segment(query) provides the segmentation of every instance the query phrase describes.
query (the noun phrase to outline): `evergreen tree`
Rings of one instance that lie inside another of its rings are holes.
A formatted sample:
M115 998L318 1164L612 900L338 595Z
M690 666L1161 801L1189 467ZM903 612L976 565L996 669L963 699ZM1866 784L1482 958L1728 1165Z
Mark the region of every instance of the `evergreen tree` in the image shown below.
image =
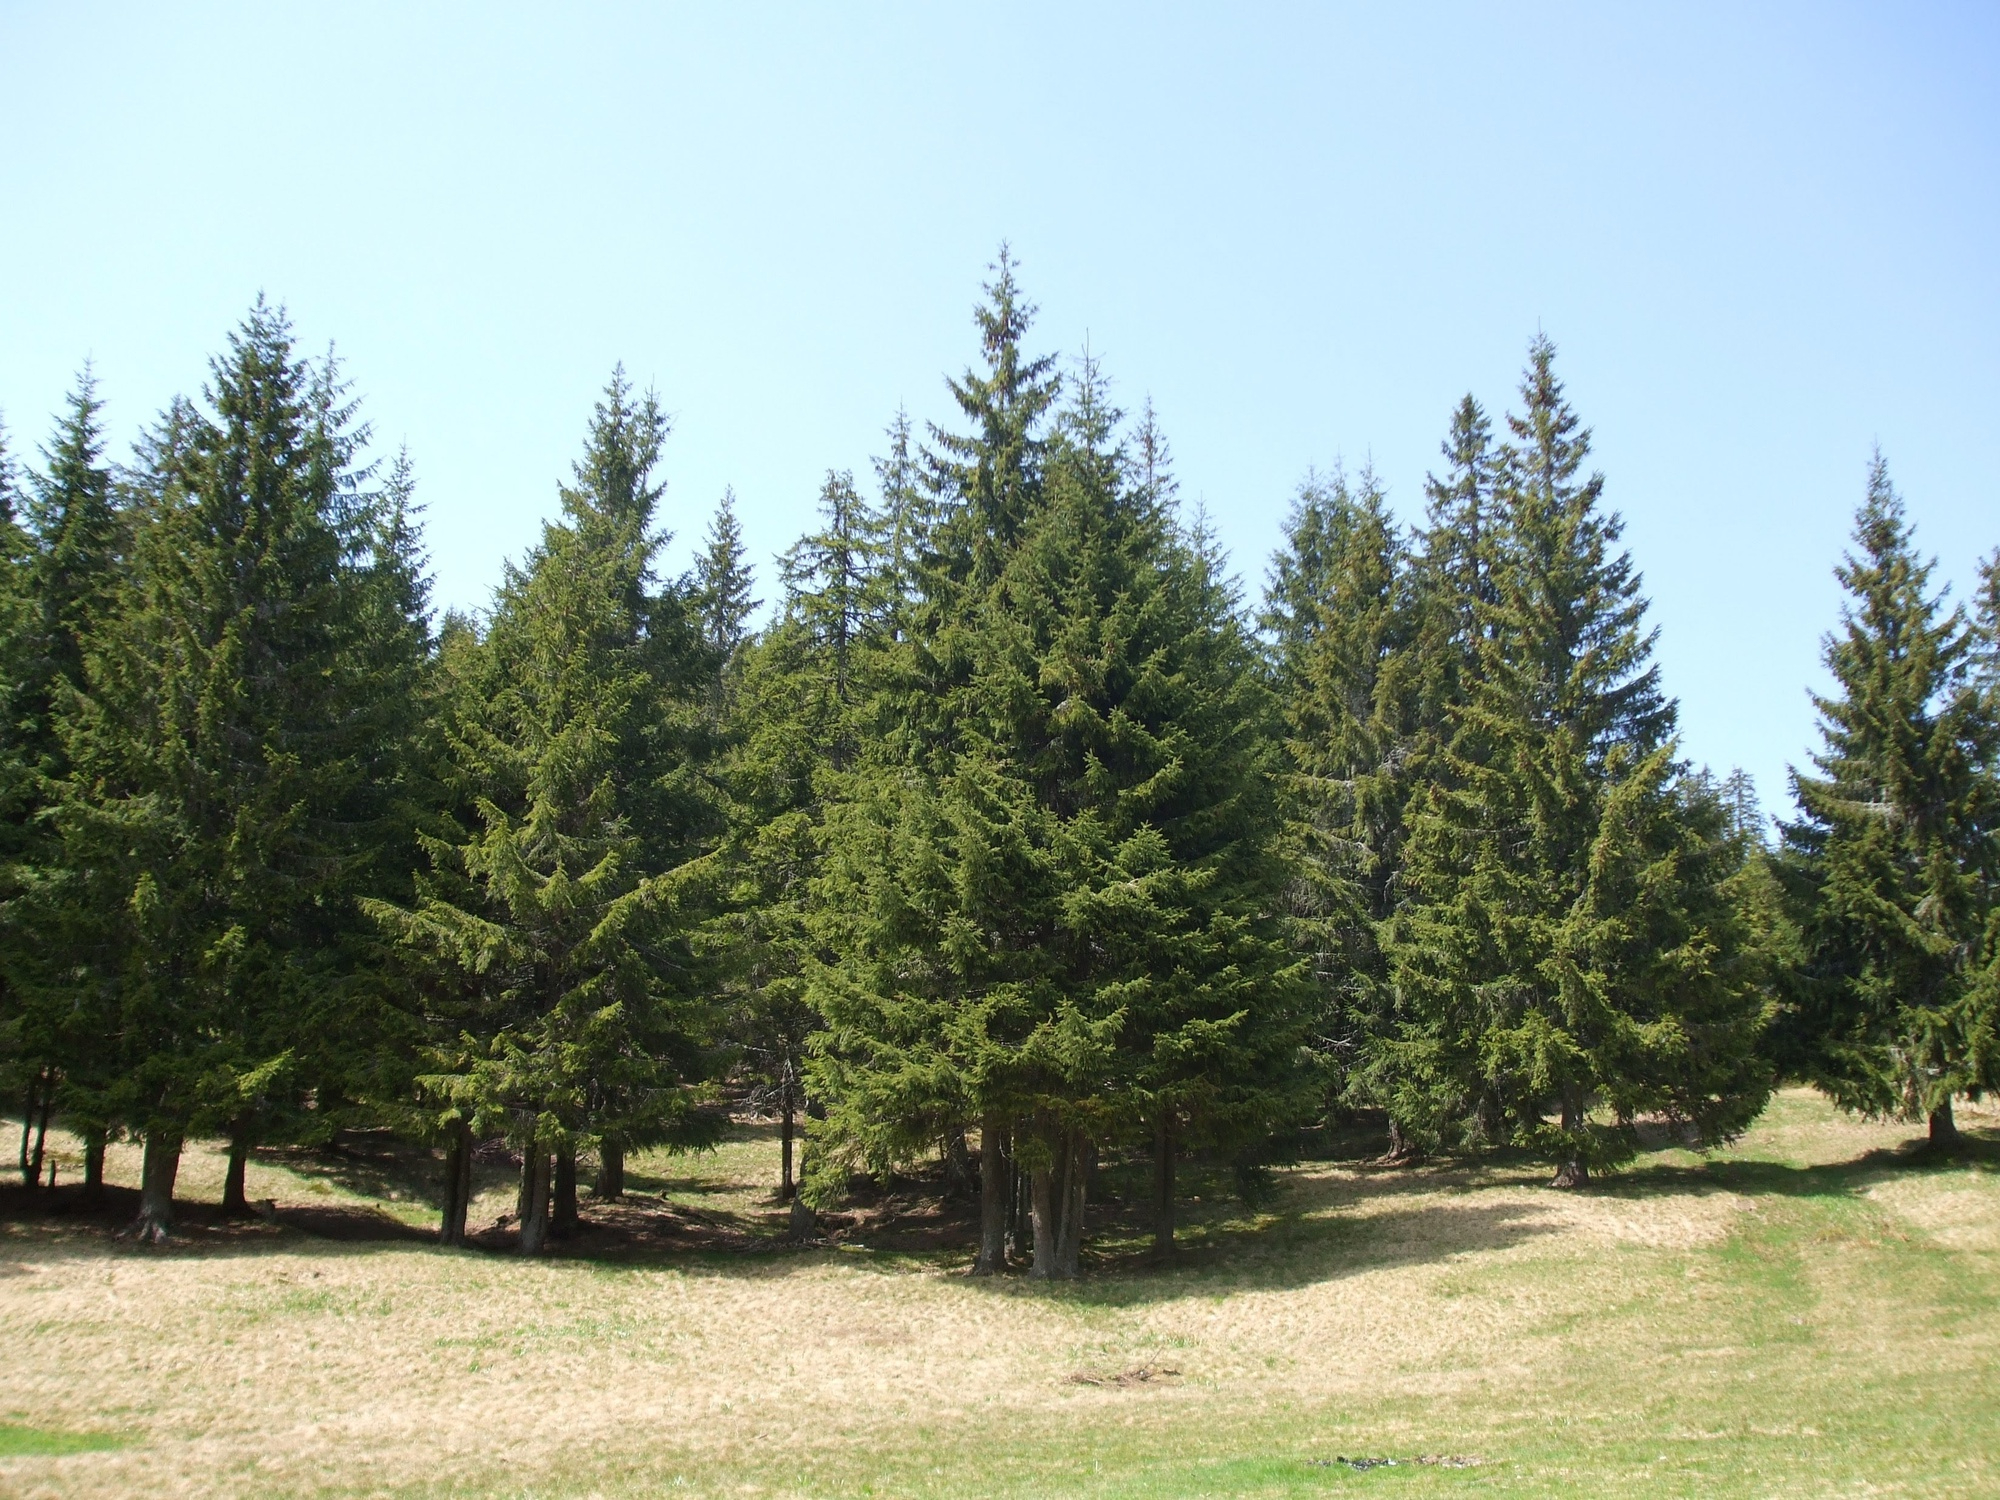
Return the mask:
M698 939L710 847L721 826L708 768L712 730L703 691L714 667L689 597L654 586L653 563L666 539L654 524L661 488L650 481L668 425L651 396L635 403L620 369L597 407L584 457L526 565L510 568L451 733L457 773L473 791L479 826L457 836L426 840L433 868L410 907L375 900L368 908L423 964L464 974L478 1001L478 1022L441 1046L422 1087L468 1122L504 1122L524 1155L520 1246L530 1255L574 1219L577 1152L593 1145L612 1163L634 1144L698 1145L714 1137L714 1119L697 1108L713 1030Z
M114 1022L108 1003L112 975L94 938L101 929L88 872L66 868L49 813L69 769L57 722L83 687L85 654L112 612L123 568L124 528L113 498L112 474L103 460L103 438L94 378L87 364L45 456L47 472L32 477L28 510L33 532L20 577L32 611L24 621L14 715L24 780L10 963L6 965L22 1009L21 1049L32 1074L28 1112L38 1119L37 1143L23 1154L24 1177L39 1173L42 1133L59 1098L68 1123L85 1140L85 1185L100 1186L111 1058L104 1041Z
M762 602L753 596L754 576L745 561L746 551L734 509L734 491L726 488L710 526L696 569L696 596L703 636L711 650L725 662L732 658L747 638L750 619Z
M1980 969L1989 951L1995 810L1992 778L1997 732L1991 697L1978 680L1978 630L1928 586L1933 564L1917 555L1911 526L1878 453L1854 530L1855 549L1835 572L1850 599L1824 653L1837 690L1816 697L1824 746L1813 758L1817 775L1793 774L1800 817L1784 829L1786 861L1804 936L1805 966L1790 1023L1806 1075L1846 1108L1900 1118L1927 1118L1933 1144L1956 1142L1952 1096L1980 1087Z
M1416 721L1417 615L1406 548L1373 475L1365 472L1355 490L1338 469L1327 482L1310 475L1295 501L1269 585L1263 623L1274 684L1286 718L1282 788L1294 943L1308 957L1322 995L1318 1048L1356 1103L1387 1103L1399 1082L1383 1069L1375 1044L1392 1022L1387 962L1377 933L1400 895L1404 805L1409 798ZM1397 1121L1405 1111L1392 1109L1393 1154L1404 1150Z
M1744 954L1739 915L1723 887L1732 869L1716 803L1690 794L1672 751L1673 706L1660 694L1637 576L1617 545L1621 523L1601 509L1602 476L1583 476L1589 444L1553 373L1553 346L1536 339L1496 484L1490 603L1474 599L1474 682L1451 712L1443 775L1417 789L1405 856L1409 899L1392 926L1393 971L1406 1009L1388 1060L1400 1078L1417 1081L1401 1104L1422 1109L1404 1128L1432 1139L1511 1137L1556 1162L1558 1186L1584 1183L1591 1168L1629 1155L1631 1119L1660 1111L1714 1142L1743 1129L1769 1090L1754 1048L1765 1014Z
M967 1121L982 1127L982 1271L1003 1264L1009 1160L1027 1177L1037 1277L1076 1275L1089 1165L1099 1147L1128 1138L1236 1140L1283 1116L1291 1102L1298 1025L1283 948L1266 926L1276 879L1260 754L1266 717L1226 589L1194 559L1145 490L1134 484L1099 377L1089 361L1052 439L1038 441L1040 494L1006 549L969 550L999 563L989 587L959 595L965 674L949 706L950 753L882 761L832 821L816 916L828 962L814 972L814 995L829 1023L813 1075L828 1104L827 1141L883 1165ZM944 523L949 530L983 501L975 490Z
M86 688L60 722L64 753L71 765L58 814L70 867L98 870L123 896L101 907L125 928L105 945L120 954L117 1113L147 1139L139 1235L166 1234L181 1139L190 1129L225 1128L239 1160L266 1109L297 1090L283 1087L340 1044L333 1017L343 1014L342 932L353 921L354 805L367 796L367 700L377 686L361 646L368 508L361 500L361 441L331 361L316 367L294 357L286 318L260 301L212 368L208 415L177 403L147 448L130 592L84 661Z

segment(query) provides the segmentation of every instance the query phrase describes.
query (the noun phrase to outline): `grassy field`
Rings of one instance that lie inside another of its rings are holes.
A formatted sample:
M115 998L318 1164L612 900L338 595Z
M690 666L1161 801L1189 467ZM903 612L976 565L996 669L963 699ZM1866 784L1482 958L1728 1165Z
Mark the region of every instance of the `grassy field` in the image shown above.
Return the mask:
M635 1162L636 1200L557 1256L526 1264L490 1248L446 1253L424 1243L426 1164L386 1149L332 1158L268 1153L252 1166L250 1196L276 1200L277 1224L192 1224L181 1245L140 1252L76 1215L29 1213L16 1191L0 1239L0 1337L11 1354L0 1394L0 1494L18 1496L1257 1495L1980 1495L2000 1492L2000 1116L1966 1112L1974 1144L1950 1163L1922 1156L1909 1129L1844 1121L1810 1093L1789 1092L1738 1148L1707 1159L1666 1149L1587 1194L1558 1194L1525 1162L1390 1171L1316 1162L1282 1171L1276 1199L1256 1214L1204 1192L1180 1267L1146 1270L1114 1205L1101 1256L1083 1283L1057 1290L967 1279L957 1227L896 1200L839 1221L830 1247L781 1248L770 1134L750 1126L714 1155ZM214 1201L221 1159L197 1148L182 1177L185 1197ZM486 1168L476 1223L512 1208L505 1165ZM136 1181L136 1154L113 1154L113 1179ZM1336 1459L1399 1459L1363 1471Z

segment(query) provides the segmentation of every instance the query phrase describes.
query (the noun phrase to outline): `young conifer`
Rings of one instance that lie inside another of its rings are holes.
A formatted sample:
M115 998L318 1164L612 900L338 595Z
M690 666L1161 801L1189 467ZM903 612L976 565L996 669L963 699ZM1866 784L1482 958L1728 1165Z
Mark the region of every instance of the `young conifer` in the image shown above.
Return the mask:
M1990 689L1979 681L1979 631L1928 584L1934 564L1917 554L1912 528L1878 453L1855 524L1854 549L1836 572L1850 599L1824 653L1836 691L1817 698L1824 748L1814 756L1815 774L1794 773L1800 817L1785 828L1785 860L1803 936L1805 965L1787 1024L1807 1076L1848 1109L1927 1121L1934 1145L1955 1144L1954 1095L1982 1086L1982 969L1991 941L1996 723Z

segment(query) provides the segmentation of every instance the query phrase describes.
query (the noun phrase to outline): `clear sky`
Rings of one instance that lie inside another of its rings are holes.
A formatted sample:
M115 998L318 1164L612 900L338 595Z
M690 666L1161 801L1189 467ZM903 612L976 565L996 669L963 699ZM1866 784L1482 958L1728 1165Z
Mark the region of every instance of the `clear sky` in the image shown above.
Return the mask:
M1504 408L1534 331L1550 334L1654 601L1661 656L1693 759L1752 770L1770 806L1811 741L1819 639L1839 607L1831 575L1877 441L1943 574L1964 594L1975 558L2000 543L2000 7L1919 5L917 6L98 5L0 0L0 400L16 452L32 456L81 361L94 359L120 445L176 392L198 387L209 355L260 289L288 306L306 343L338 342L382 445L413 450L442 603L477 605L550 510L605 374L618 359L674 413L668 513L684 554L728 483L763 567L803 526L826 468L865 469L899 403L918 420L948 416L942 377L975 354L969 313L997 244L1012 241L1050 349L1097 351L1129 407L1154 398L1188 496L1204 498L1247 581L1259 583L1290 495L1307 467L1371 462L1410 519L1457 396Z

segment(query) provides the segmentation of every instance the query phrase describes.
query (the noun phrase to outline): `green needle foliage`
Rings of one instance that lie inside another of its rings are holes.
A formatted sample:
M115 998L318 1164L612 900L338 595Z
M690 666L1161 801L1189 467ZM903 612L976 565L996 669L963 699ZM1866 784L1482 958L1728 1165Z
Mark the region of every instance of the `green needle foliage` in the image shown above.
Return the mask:
M1854 549L1836 573L1849 597L1840 629L1828 638L1824 654L1836 691L1817 697L1824 748L1813 757L1817 774L1793 777L1801 816L1785 828L1784 863L1805 948L1787 1024L1789 1048L1806 1076L1851 1110L1929 1121L1933 1142L1955 1142L1952 1095L1992 1085L1994 843L2000 820L1994 761L2000 742L1992 675L1994 579L1989 563L1975 621L1929 588L1933 564L1916 553L1913 531L1878 453L1855 524Z
M422 1089L443 1107L441 1122L505 1129L525 1156L521 1248L531 1254L574 1219L574 1157L585 1146L617 1153L640 1143L700 1144L714 1138L715 1119L698 1108L713 1028L696 937L706 908L710 845L720 831L705 688L714 671L691 588L657 589L652 568L665 539L653 520L661 490L650 481L668 425L652 396L635 402L621 371L608 384L561 512L522 567L511 568L482 641L468 642L450 729L453 769L474 809L473 827L424 840L433 867L412 907L371 899L367 908L433 975L439 966L463 978L441 990L473 998L455 1033L438 1037Z

